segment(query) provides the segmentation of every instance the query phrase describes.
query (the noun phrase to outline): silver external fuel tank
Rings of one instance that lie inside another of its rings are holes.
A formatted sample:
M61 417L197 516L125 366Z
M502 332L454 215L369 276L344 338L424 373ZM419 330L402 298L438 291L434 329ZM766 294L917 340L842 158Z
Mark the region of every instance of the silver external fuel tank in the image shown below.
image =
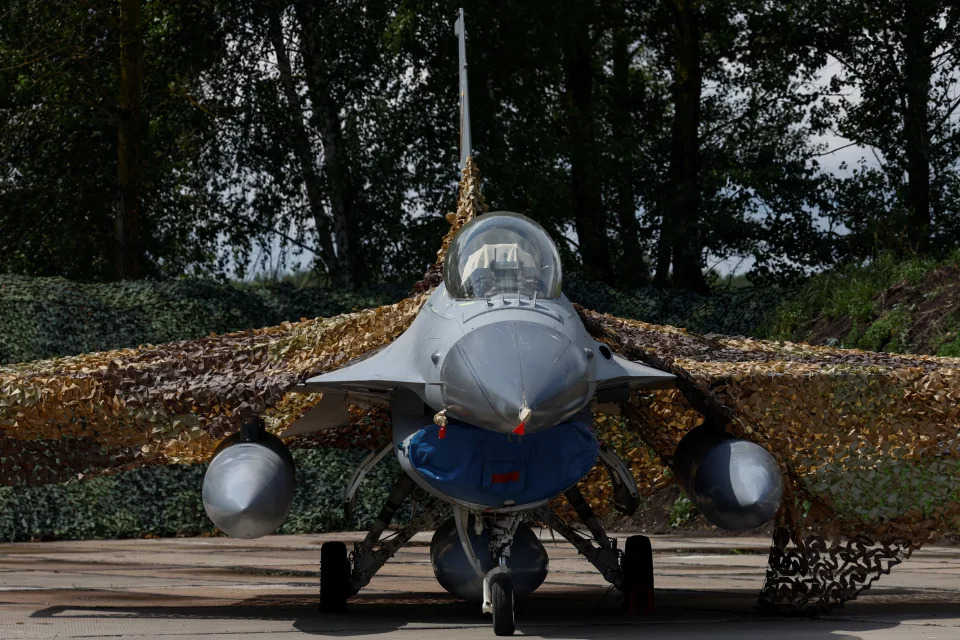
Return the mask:
M470 564L458 535L454 521L450 519L436 530L430 545L431 564L438 581L449 593L470 601L481 601L483 593L482 580ZM511 545L510 572L515 596L521 597L530 594L542 584L548 572L548 556L537 535L525 524L519 524ZM472 515L467 528L474 553L481 563L483 572L491 571L496 564L489 551L490 538L488 528L477 536Z
M263 432L250 439L239 432L225 439L215 452L203 480L202 499L207 516L223 532L235 538L257 538L274 532L285 520L292 504L295 486L294 461L288 449L277 436Z
M677 448L674 458L673 471L678 483L688 498L695 502L703 516L718 527L734 531L742 531L759 527L773 518L779 508L783 493L783 482L779 465L768 451L756 443L739 439L704 425L692 430L684 436Z

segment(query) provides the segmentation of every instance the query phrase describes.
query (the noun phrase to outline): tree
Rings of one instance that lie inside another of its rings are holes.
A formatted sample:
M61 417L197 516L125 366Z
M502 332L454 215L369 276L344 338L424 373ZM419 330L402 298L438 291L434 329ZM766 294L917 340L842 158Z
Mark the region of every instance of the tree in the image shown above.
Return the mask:
M237 261L245 265L257 250L269 257L277 237L281 253L289 248L313 255L312 267L322 281L348 289L396 276L412 278L417 270L399 248L410 245L405 235L412 213L408 209L410 174L408 111L409 98L401 60L387 51L385 31L391 19L389 2L292 2L260 0L237 8L227 22L231 38L246 45L235 49L214 83L222 94L231 96L222 109L231 116L221 121L224 146L217 192L230 208L230 241L237 249ZM418 254L426 256L426 246L415 246Z
M205 189L202 151L211 138L211 121L202 106L201 73L218 59L221 45L212 3L79 0L61 3L11 0L0 19L0 212L0 270L42 275L61 275L81 279L115 279L179 273L194 267L204 269L215 261L216 230L211 230L207 215L212 204Z
M610 153L613 208L615 212L619 249L615 257L616 281L625 288L635 288L648 283L650 274L646 259L647 250L640 238L641 229L638 218L637 178L636 173L640 134L635 123L636 115L642 114L647 122L663 108L644 109L647 105L637 96L646 93L646 78L635 72L632 58L642 46L633 44L640 36L638 27L641 20L645 19L636 3L618 0L613 7L609 40L609 56L611 70L604 91L607 98L610 139L608 147Z
M603 2L525 3L489 3L471 10L467 17L474 147L485 181L486 196L493 209L516 210L534 218L556 237L567 271L632 287L646 280L646 244L640 237L638 176L642 170L634 160L635 146L646 140L635 133L646 123L659 120L636 112L648 103L637 97L643 94L643 78L632 72L633 52L627 51L636 33L636 9L621 5L613 16ZM456 109L451 90L456 77L456 63L449 17L455 14L456 2L412 0L402 3L393 30L399 46L408 51L416 75L425 77L416 94L433 121L419 125L447 136L423 135L416 152L422 157L443 147L447 164L440 176L454 172L453 156L446 154L456 134L450 114ZM453 182L432 177L420 191L442 196L433 210L441 213L451 198ZM615 81L609 66L617 55ZM444 105L448 111L437 113L435 105Z
M494 209L521 211L539 221L557 241L567 273L629 288L648 283L708 291L713 265L741 261L756 282L789 282L842 260L866 259L883 249L940 253L953 246L960 227L960 108L956 73L958 8L941 0L886 0L870 6L845 0L612 0L479 4L467 19L475 156L485 176L485 196ZM202 0L73 0L57 3L9 0L0 23L0 270L91 279L209 275L244 277L252 270L310 267L320 282L348 289L393 279L415 280L431 260L457 187L456 48L451 25L458 5L450 0ZM849 175L828 175L820 166L828 133L867 151Z
M140 0L119 0L119 99L116 107L117 131L117 209L114 215L115 239L114 276L117 280L138 278L141 274L144 255L140 226L140 193L142 185L142 149L144 133L142 103L144 66L142 6Z
M940 254L954 246L960 210L956 196L960 130L957 66L960 61L960 6L939 0L886 0L867 4L834 0L804 3L804 17L810 30L823 32L814 45L835 63L829 82L831 96L819 108L816 115L822 130L841 136L866 152L849 177L834 179L835 213L850 232L840 239L846 255L859 260L887 249L900 253ZM826 24L842 24L845 28L823 33Z
M812 85L824 60L810 56L790 21L790 4L754 1L677 0L660 4L647 21L645 32L647 75L661 80L647 84L667 105L668 123L649 133L661 141L650 151L649 176L642 205L649 224L657 230L655 284L702 291L708 290L706 260L753 262L751 270L757 280L790 280L822 264L822 234L817 227L816 212L823 196L823 175L814 159L820 148L811 140L807 113L817 94Z
M700 50L700 0L671 0L669 4L672 20L673 42L673 116L669 176L669 201L667 212L661 223L661 236L658 254L656 281L661 285L666 282L668 265L672 264L674 286L703 292L707 289L702 262L702 240L700 236L701 196L699 135L702 85L702 76Z
M567 145L566 153L569 164L569 180L573 222L579 243L579 251L585 273L589 278L609 282L614 278L607 234L607 211L602 196L603 185L599 173L599 155L596 116L598 62L596 58L599 12L595 3L574 1L564 4L562 12L564 20L559 26L557 37L561 44L561 58L564 76L564 115Z

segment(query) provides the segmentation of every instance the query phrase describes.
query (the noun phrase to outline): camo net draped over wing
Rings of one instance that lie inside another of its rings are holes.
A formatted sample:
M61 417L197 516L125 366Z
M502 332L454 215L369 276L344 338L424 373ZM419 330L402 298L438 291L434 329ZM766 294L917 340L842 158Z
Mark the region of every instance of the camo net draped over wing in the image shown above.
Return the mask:
M960 359L886 354L725 336L700 336L678 329L619 319L580 310L590 333L627 357L678 374L678 390L634 394L624 408L630 428L650 449L635 452L630 461L638 476L656 481L669 474L661 461L670 459L681 436L703 419L718 422L736 436L755 441L773 453L785 476L785 491L761 601L766 609L779 612L824 611L853 597L925 542L960 531L960 406Z
M427 297L421 294L392 305L327 319L307 320L269 328L160 345L127 349L0 367L0 484L38 484L61 480L77 474L170 462L198 462L208 459L220 438L265 413L269 431L278 432L320 399L318 394L289 393L290 387L305 377L342 366L352 358L391 342L409 326ZM350 414L356 430L331 434L332 444L363 446L379 438L387 419L383 411L364 412L354 408Z
M774 454L785 474L786 493L763 596L766 606L776 610L825 609L854 595L925 541L954 533L960 523L960 460L957 431L960 360L922 356L902 356L719 336L699 336L677 329L580 311L588 330L620 354L678 374L678 389L634 394L619 416L597 415L599 437L627 458L642 488L650 491L672 480L666 465L682 435L705 419L719 423L738 436L759 442ZM333 318L181 342L0 367L0 482L6 484L50 482L77 474L168 462L206 460L220 437L264 413L270 430L277 432L317 402L317 395L288 393L291 385L309 375L341 366L351 359L392 341L408 327L427 297L424 293L397 304ZM383 410L351 409L352 426L300 438L304 445L372 446L389 438L389 419ZM598 513L609 508L610 486L603 472L596 469L587 479L586 492Z

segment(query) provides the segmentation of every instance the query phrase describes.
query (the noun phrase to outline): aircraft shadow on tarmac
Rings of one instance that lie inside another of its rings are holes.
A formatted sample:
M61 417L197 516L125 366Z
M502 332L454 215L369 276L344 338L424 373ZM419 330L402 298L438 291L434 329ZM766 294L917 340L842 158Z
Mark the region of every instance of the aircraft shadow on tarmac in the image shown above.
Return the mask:
M735 636L740 640L751 638L859 638L860 634L944 616L960 617L960 603L946 602L918 591L877 599L867 598L833 614L812 618L763 617L755 608L755 589L719 591L658 590L656 613L645 615L629 615L619 611L617 594L596 589L573 588L537 594L517 603L519 633L544 637L582 637L601 638L636 637L639 630L661 637ZM464 629L489 625L489 617L480 614L478 606L441 593L412 594L372 593L354 598L347 614L329 615L318 613L315 598L308 596L260 596L227 604L185 605L177 598L163 606L163 597L150 594L126 604L112 596L110 606L52 606L36 611L31 618L75 618L89 620L100 613L113 619L124 617L143 619L204 619L280 621L289 620L293 628L306 634L340 637L384 634L418 628L433 631Z

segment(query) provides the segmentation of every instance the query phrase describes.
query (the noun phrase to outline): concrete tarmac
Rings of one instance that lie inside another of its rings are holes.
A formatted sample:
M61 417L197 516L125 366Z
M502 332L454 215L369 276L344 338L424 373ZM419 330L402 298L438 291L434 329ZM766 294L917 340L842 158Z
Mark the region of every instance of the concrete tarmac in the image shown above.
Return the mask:
M179 640L187 638L249 639L317 637L433 639L494 638L489 617L481 615L479 606L452 599L435 581L429 562L429 534L421 534L386 565L368 587L351 601L349 614L324 616L317 612L317 567L320 545L328 539L359 540L360 533L309 536L273 536L254 541L213 538L0 544L0 638L125 638ZM545 542L550 558L550 576L538 592L517 604L517 635L544 638L774 638L778 640L844 638L960 638L960 548L928 547L884 577L871 590L836 613L815 619L764 618L754 608L763 579L769 540L758 538L696 538L676 536L654 536L657 612L646 616L631 616L618 612L618 596L565 540L553 544L547 534Z

